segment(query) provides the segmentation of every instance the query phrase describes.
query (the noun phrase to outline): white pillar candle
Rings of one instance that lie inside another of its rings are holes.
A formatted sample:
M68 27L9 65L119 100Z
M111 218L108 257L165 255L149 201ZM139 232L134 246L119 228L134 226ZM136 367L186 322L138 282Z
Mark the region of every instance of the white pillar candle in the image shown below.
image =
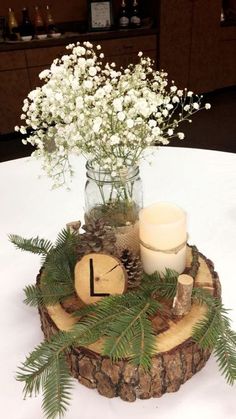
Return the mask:
M151 274L155 272L164 273L167 268L177 271L179 274L183 272L186 266L186 240L187 236L186 225L186 213L180 208L173 204L165 202L161 202L152 205L141 210L139 214L139 229L141 258L144 270L147 274Z

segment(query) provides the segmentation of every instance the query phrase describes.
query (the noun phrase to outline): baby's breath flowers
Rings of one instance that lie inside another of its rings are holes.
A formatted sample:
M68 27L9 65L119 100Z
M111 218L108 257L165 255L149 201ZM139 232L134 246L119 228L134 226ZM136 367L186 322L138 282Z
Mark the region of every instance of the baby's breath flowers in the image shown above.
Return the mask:
M32 155L43 158L43 166L49 176L53 178L55 186L59 186L65 182L67 174L72 175L72 170L69 158L72 153L85 155L91 163L117 175L122 168L137 165L142 157L142 153L149 145L165 145L174 137L183 139L185 134L177 129L182 121L190 120L190 116L201 109L201 96L197 96L186 89L180 90L173 82L168 85L167 74L163 71L154 70L152 60L139 52L139 63L135 65L130 65L126 68L117 69L115 63L103 63L104 56L99 45L95 49L91 43L86 42L68 45L69 54L54 60L50 68L41 72L39 76L46 83L30 92L24 102L21 118L25 125L15 129L28 136L22 141L37 146ZM204 109L209 109L210 105L206 104Z

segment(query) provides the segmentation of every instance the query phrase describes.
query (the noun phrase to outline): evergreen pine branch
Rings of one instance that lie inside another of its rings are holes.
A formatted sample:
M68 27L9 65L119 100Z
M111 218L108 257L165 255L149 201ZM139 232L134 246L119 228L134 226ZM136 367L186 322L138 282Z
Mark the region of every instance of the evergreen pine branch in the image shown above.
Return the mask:
M94 342L100 337L104 337L103 355L107 355L114 361L125 358L129 358L135 365L140 365L146 370L150 368L151 364L151 357L154 353L155 341L155 337L152 328L151 321L147 318L162 310L162 306L158 301L151 299L147 300L146 296L141 293L133 293L132 292L124 295L107 297L96 303L88 309L87 307L77 311L77 315L86 315L80 320L79 324L74 326L73 332L77 337L76 342L80 345L88 344ZM76 327L84 327L84 329L77 334Z
M236 334L231 328L227 310L223 306L219 299L212 296L205 290L198 288L193 288L192 298L199 304L205 304L207 307L207 312L204 319L197 323L192 332L192 338L204 349L208 348L215 352L220 371L223 373L228 383L233 384L236 379ZM166 271L166 275L162 278L156 273L150 276L145 277L143 283L143 288L147 294L155 292L162 298L174 298L176 291L176 287L177 275L172 271Z
M45 360L49 359L52 355L58 356L70 347L74 342L75 338L73 332L62 332L62 331L52 336L50 340L44 341L37 345L35 349L29 354L24 363L23 366L28 366L32 365L33 366L37 363L45 365Z
M72 378L66 363L65 355L71 346L78 344L78 339L81 344L86 344L86 342L93 341L91 338L92 333L82 324L78 324L69 332L59 332L49 340L43 342L32 351L19 369L17 374L16 379L25 383L24 388L24 395L27 396L37 395L43 388L43 408L48 419L55 419L58 415L61 417L65 412L70 399L70 391L72 387ZM94 340L97 340L96 335ZM86 336L89 335L90 339Z
M76 250L80 242L80 238L77 234L76 232L72 232L68 229L64 229L58 234L57 239L55 244L55 248L56 250L58 255L60 255L62 250L62 252L65 258L67 258L68 264L70 268L72 278L74 273L74 268L77 261L77 250Z
M146 303L148 298L142 290L138 291L131 291L125 294L119 295L110 296L102 299L96 303L85 306L74 312L75 317L81 317L86 316L90 314L97 314L101 311L101 316L105 316L115 310L119 312L120 309L128 309L133 307L142 303ZM162 311L163 309L162 305L160 302L152 300L155 305L155 311Z
M120 322L120 318L130 311L128 307L118 304L116 306L111 304L108 300L104 303L102 300L102 304L97 303L95 308L92 313L88 315L81 319L79 323L73 327L75 335L77 335L76 342L79 346L83 345L87 345L91 343L95 342L101 337L109 335L109 329L113 323Z
M65 358L65 352L72 343L75 337L70 333L60 332L49 341L46 341L37 346L33 352L28 357L24 363L19 369L16 379L25 382L24 392L25 396L34 394L32 393L38 394L41 389L43 389L43 408L47 418L53 419L57 416L61 417L64 414L70 398L70 391L72 387L72 379Z
M215 348L214 353L216 357L219 368L221 372L225 377L227 382L232 386L236 380L236 334L231 328L231 322L228 316L228 310L222 306L221 310L220 325L220 331L219 338L216 344Z
M74 268L77 260L77 256L76 249L79 239L75 233L71 233L68 229L63 229L59 234L57 238L56 244L48 256L45 265L45 282L55 283L59 283L67 281L72 284L74 283Z
M24 303L27 305L31 306L36 307L39 305L43 305L43 299L41 289L36 285L29 285L25 287L23 291L24 291L25 296Z
M56 286L60 286L62 282L74 283L74 273L71 272L70 266L66 257L62 250L59 251L55 248L50 254L45 262L42 280L43 285L44 284L48 283L52 284L53 283L58 285Z
M77 233L75 232L69 231L71 230L67 228L63 228L59 233L57 236L56 242L55 243L55 247L58 248L68 246L74 247L75 244L80 241L80 240Z
M11 234L13 235L9 235L9 240L19 249L23 251L29 251L29 252L37 254L42 255L45 257L48 255L51 250L53 246L52 244L49 240L41 239L39 237L27 239L21 237L21 236Z
M227 329L223 330L222 331L217 341L215 346L214 351L219 368L221 372L225 377L226 381L232 386L236 380L236 347L235 343L233 344L228 333Z
M149 305L146 301L144 305L137 305L136 307L130 308L121 314L118 321L116 320L109 324L108 330L106 331L107 335L103 351L103 355L108 355L114 362L122 358L125 358L132 355L131 349L132 347L131 343L134 337L134 332L136 323L138 323L141 316L148 310Z
M63 229L58 235L55 245L55 247L49 240L41 239L39 237L27 239L21 237L17 235L9 235L10 241L19 249L41 255L43 256L43 262L45 270L44 273L46 275L49 282L58 282L67 280L69 282L73 282L74 278L74 269L77 259L76 248L80 240L78 236L74 233L69 231L69 229Z
M58 357L54 357L52 363L50 367L50 371L45 380L43 391L43 403L42 407L47 419L55 419L57 416L62 417L65 413L69 404L71 398L72 382L72 378L64 355L60 354Z
M60 287L56 284L48 284L41 288L36 285L30 285L26 286L24 290L25 296L24 304L35 307L43 305L52 305L57 303L70 296L74 294L74 288L71 284L66 282L67 283L60 283Z
M134 336L132 340L132 355L131 360L133 364L139 366L141 365L145 371L150 370L151 366L151 356L155 353L156 349L156 340L155 336L153 332L152 324L146 315L141 315L138 322L136 324L134 330Z
M201 289L193 288L193 297L199 304L206 304L207 308L207 312L204 319L196 324L196 325L193 329L192 337L198 344L201 348L206 349L208 348L214 351L220 372L225 376L227 382L232 385L236 380L236 333L231 328L231 322L228 316L228 311L230 310L225 309L220 300L212 296L207 292Z
M198 343L201 348L206 349L208 348L212 350L215 346L217 342L219 335L220 310L215 307L209 307L206 316L193 327L192 332L192 338Z
M100 329L100 337L104 336L104 343L103 354L109 356L112 360L116 361L123 358L129 357L131 360L136 359L136 363L139 356L141 364L146 369L148 365L148 361L153 353L151 341L153 343L152 329L148 329L145 335L145 343L141 338L139 341L137 334L137 324L140 323L140 319L144 320L144 315L150 316L163 308L157 301L148 299L140 293L128 293L121 296L116 296L105 298L100 302L94 304L93 311L80 321L80 324L85 324L90 332L94 329L97 333ZM143 346L148 351L145 358L143 351ZM76 313L81 314L86 312L83 309ZM138 331L142 332L141 325Z
M201 288L193 288L192 293L192 299L199 304L206 304L208 307L215 306L215 305L218 300L214 297L207 291Z
M231 329L230 327L226 327L225 329L227 330L227 335L229 342L235 346L236 346L236 332Z
M165 273L162 277L158 272L156 272L150 275L144 274L142 283L141 284L141 289L146 295L150 295L154 293L158 295L160 298L169 299L173 299L176 293L176 287L177 283L178 273L170 269L166 269Z

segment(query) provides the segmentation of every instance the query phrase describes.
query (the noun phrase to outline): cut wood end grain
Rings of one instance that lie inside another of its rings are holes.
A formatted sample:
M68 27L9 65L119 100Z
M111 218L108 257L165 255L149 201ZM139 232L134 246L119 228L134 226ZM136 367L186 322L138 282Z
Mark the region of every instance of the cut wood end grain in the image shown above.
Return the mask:
M127 285L127 273L121 261L115 257L104 253L91 253L86 255L79 261L77 263L75 267L75 289L78 296L85 304L95 303L105 296L122 294L126 291Z

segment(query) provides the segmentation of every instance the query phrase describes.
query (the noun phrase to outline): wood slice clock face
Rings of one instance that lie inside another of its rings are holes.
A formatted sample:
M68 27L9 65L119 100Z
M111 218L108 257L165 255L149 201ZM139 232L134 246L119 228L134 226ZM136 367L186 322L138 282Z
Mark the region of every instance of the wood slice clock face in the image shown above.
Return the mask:
M121 262L116 257L105 254L90 253L90 254L84 256L75 266L75 289L78 296L85 304L89 304L97 302L102 298L111 295L122 294L125 292L127 284L127 274L125 269Z

